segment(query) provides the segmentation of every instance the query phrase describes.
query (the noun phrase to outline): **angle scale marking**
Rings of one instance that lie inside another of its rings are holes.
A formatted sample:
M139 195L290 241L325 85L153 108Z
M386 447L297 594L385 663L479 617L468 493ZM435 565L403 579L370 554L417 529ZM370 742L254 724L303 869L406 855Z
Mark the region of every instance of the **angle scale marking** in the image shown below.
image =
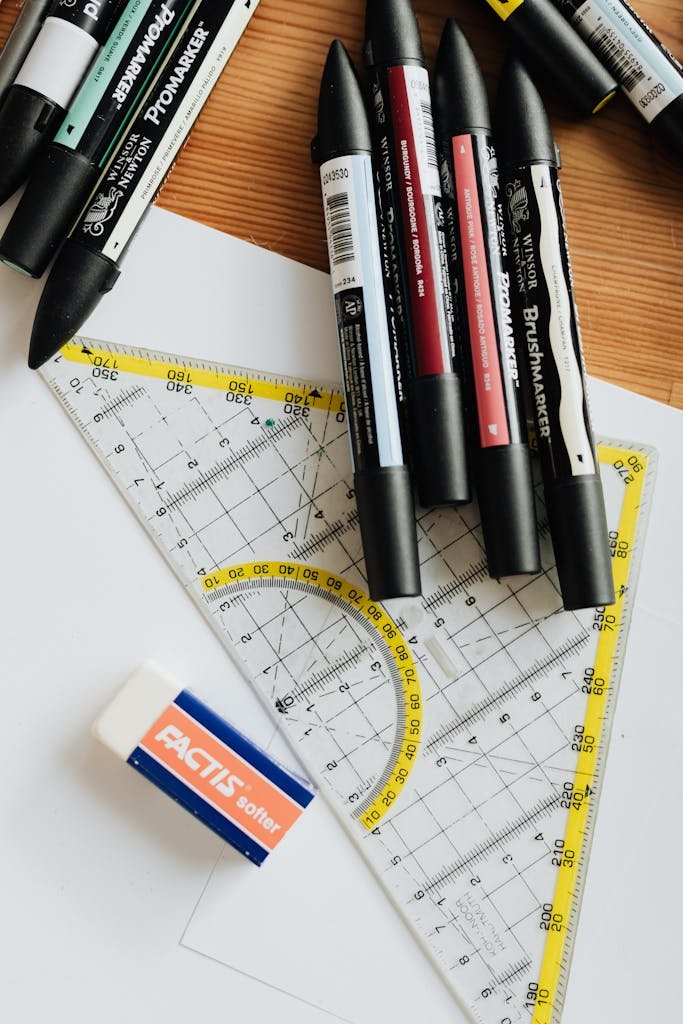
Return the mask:
M544 573L503 583L487 578L476 508L420 512L418 525L424 598L382 606L367 598L341 392L331 387L156 353L75 339L41 372L227 649L240 664L369 862L380 881L460 1002L479 1024L557 1024L564 999L656 460L649 449L612 443L599 446L618 598L612 608L573 613L563 612L547 530L541 536Z

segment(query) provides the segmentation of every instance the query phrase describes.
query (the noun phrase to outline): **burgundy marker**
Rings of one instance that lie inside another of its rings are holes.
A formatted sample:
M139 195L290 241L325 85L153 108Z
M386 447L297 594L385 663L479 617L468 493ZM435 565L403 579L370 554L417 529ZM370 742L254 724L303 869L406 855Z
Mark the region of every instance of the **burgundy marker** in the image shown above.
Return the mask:
M420 502L424 507L470 501L460 380L454 369L454 329L443 206L432 119L430 89L419 30L410 0L368 0L365 55L370 74L375 119L374 140L382 228L381 233L384 279L399 401L405 401L413 467Z
M498 200L498 171L485 86L477 61L455 19L447 20L438 55L435 82L438 140L456 294L466 314L467 332L463 362L470 370L475 407L472 411L475 476L490 574L495 578L541 571L534 500L522 389L520 383L510 302L511 282L506 263L507 256L502 206Z

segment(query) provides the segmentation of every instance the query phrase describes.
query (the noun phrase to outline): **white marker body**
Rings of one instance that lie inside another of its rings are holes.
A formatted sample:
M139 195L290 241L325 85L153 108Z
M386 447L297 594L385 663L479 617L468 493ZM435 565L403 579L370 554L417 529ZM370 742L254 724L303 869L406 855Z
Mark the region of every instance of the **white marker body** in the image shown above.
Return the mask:
M13 84L33 90L65 109L68 107L84 75L99 49L99 43L88 33L61 18L49 17L45 22Z

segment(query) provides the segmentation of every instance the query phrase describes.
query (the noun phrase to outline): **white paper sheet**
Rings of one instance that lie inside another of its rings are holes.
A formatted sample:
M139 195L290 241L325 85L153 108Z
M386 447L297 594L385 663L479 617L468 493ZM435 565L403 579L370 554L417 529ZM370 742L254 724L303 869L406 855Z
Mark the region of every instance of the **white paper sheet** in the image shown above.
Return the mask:
M273 730L264 712L41 380L25 368L28 334L39 287L0 266L0 447L3 468L0 680L4 709L0 729L0 883L2 1004L8 1021L31 1024L47 1015L105 1024L147 1016L174 1024L192 1018L319 1023L332 1019L316 1003L359 1024L377 1018L377 993L391 961L400 971L383 990L381 1020L458 1024L460 1013L328 809L318 800L269 863L258 871L228 851L201 892L224 847L215 837L89 738L89 723L131 670L146 657L154 657L256 739L267 741ZM677 595L682 565L676 534L683 495L680 468L683 415L594 381L591 401L598 431L652 443L661 450L661 467L564 1022L606 1021L639 1024L645 1019L672 1019L669 982L680 953L677 924L683 909L677 878L681 839L681 751L677 727L683 708L678 642L683 624ZM86 326L91 336L325 380L338 377L336 344L327 276L154 209L127 260L121 280ZM654 689L671 711L665 720L650 715ZM291 910L293 890L310 893L306 912ZM247 976L260 977L309 1001L307 1005ZM251 897L262 901L260 920Z

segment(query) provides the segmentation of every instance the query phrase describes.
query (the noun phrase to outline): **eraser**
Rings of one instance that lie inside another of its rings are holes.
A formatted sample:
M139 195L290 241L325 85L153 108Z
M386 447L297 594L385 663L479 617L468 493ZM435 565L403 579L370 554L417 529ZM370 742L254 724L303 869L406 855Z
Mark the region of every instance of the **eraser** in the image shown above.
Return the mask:
M313 798L314 793L305 781L292 774L154 664L146 661L130 678L93 725L93 735L122 760L126 761L249 859L260 865L281 840Z

